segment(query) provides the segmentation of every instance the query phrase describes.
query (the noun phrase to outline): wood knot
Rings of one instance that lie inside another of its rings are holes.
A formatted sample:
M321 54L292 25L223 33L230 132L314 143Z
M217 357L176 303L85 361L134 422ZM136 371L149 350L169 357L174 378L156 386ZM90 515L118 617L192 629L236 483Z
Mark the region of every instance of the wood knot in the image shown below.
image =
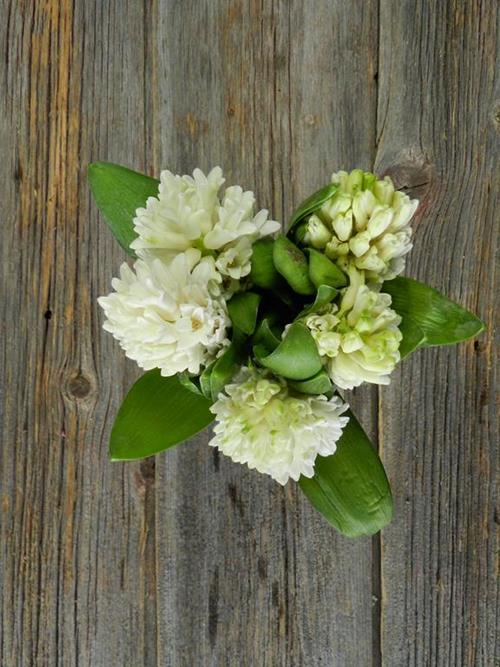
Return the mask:
M69 394L75 398L79 399L84 398L90 394L92 386L90 381L83 374L79 373L68 380L68 388Z
M410 196L422 200L432 184L434 173L434 168L432 164L422 156L418 156L414 157L410 157L387 168L383 174L390 176L393 181L396 188L406 190Z

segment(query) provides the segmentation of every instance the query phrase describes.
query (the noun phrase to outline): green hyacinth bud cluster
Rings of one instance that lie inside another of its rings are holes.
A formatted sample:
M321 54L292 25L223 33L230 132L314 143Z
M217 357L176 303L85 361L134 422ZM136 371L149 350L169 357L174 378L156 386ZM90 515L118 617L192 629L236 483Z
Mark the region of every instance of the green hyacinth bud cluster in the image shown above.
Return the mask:
M321 205L307 220L303 237L303 244L323 251L327 257L346 268L352 262L357 269L365 272L367 281L377 283L394 278L404 270L404 258L411 248L411 229L409 225L418 205L418 200L412 200L405 194L396 190L390 176L380 180L372 173L356 169L349 173L340 171L332 175L332 183L338 186L336 192Z
M363 283L364 275L352 267L350 273L351 284L342 297L339 304L331 303L306 318L305 322L317 344L318 350L324 361L331 380L341 389L351 389L363 383L388 384L391 374L400 358L399 347L402 337L399 327L401 317L391 308L391 296L373 290Z

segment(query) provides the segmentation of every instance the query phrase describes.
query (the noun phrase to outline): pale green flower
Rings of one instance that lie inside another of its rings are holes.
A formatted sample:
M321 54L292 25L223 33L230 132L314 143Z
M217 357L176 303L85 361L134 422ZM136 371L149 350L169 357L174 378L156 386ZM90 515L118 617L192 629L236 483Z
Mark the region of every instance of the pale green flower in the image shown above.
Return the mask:
M307 224L303 241L305 244L320 250L325 248L328 243L332 238L331 230L326 226L318 216L313 214L310 217Z
M350 268L351 284L342 298L340 305L330 304L317 313L305 317L305 322L317 344L319 353L323 356L327 370L333 382L342 389L351 389L365 382L377 384L388 384L390 374L400 359L399 348L402 336L398 326L401 321L400 316L390 308L391 296L371 289L363 283L363 274Z
M321 206L320 210L310 217L305 229L304 243L318 249L324 249L325 254L343 268L352 261L357 269L365 271L368 281L377 283L394 278L404 269L404 257L412 247L410 221L416 210L419 202L396 190L389 176L379 181L374 174L356 169L349 173L341 171L332 175L332 182L339 185L338 191Z
M301 475L311 478L314 474L314 464L317 454L327 456L334 453L337 442L349 418L340 415L348 408L337 396L329 400L324 396L307 396L291 392L284 380L273 376L266 371L244 367L232 383L227 385L211 408L216 417L215 435L209 444L239 463L246 463L250 468L268 474L283 485L291 478L297 481Z
M338 317L334 314L338 309L336 305L332 305L327 308L322 310L321 314L315 314L311 315L307 318L306 323L312 334L316 342L320 356L334 357L338 352L342 339L341 334L335 331L336 328L340 321Z

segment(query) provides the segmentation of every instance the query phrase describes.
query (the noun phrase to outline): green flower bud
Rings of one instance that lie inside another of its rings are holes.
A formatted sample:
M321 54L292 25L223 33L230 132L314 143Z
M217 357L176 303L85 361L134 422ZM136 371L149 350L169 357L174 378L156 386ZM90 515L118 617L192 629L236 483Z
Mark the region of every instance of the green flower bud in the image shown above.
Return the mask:
M391 299L389 295L372 290L363 283L363 273L351 267L349 271L351 283L345 292L339 307L334 304L329 304L320 311L305 318L305 324L309 329L332 381L341 389L351 389L365 382L379 384L388 384L390 374L401 357L398 350L403 336L398 327L401 321L400 316L390 308Z
M307 259L304 254L296 245L283 235L279 235L276 239L273 246L273 259L275 267L279 273L283 276L295 292L304 295L311 295L315 293L315 288L309 277L309 271Z
M303 239L303 243L317 249L324 249L332 237L332 233L316 214L312 214L306 225L305 232Z
M325 254L332 260L343 264L353 262L357 269L365 271L368 282L380 283L393 278L404 269L404 257L411 248L411 230L409 223L418 205L418 200L411 200L403 193L395 190L391 178L377 179L374 174L356 169L349 173L341 171L332 175L332 182L339 186L337 192L329 199L323 203L318 213L310 218L310 228L304 237L305 244L317 249L324 249Z

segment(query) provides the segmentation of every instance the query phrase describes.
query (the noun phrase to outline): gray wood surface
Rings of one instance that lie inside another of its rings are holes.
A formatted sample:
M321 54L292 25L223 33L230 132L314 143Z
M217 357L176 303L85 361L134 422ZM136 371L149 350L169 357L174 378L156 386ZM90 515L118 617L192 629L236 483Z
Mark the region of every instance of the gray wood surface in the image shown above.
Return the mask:
M498 237L500 94L497 70L499 17L497 2L358 0L276 1L0 0L0 186L2 209L0 355L2 443L0 449L0 664L5 667L300 666L368 667L489 666L495 663L496 605L494 483L498 438L494 399L498 357L494 348L495 244ZM155 175L164 166L180 172L221 164L229 181L254 189L260 202L279 220L336 168L360 166L388 173L422 200L407 274L429 282L480 315L489 328L478 340L454 348L419 351L399 368L389 389L356 391L352 401L364 426L378 442L394 490L397 517L379 537L350 541L331 531L292 485L282 488L207 448L208 434L143 463L112 464L107 461L107 438L121 399L138 372L103 330L95 298L106 292L123 256L90 200L84 173L89 160L113 160Z

